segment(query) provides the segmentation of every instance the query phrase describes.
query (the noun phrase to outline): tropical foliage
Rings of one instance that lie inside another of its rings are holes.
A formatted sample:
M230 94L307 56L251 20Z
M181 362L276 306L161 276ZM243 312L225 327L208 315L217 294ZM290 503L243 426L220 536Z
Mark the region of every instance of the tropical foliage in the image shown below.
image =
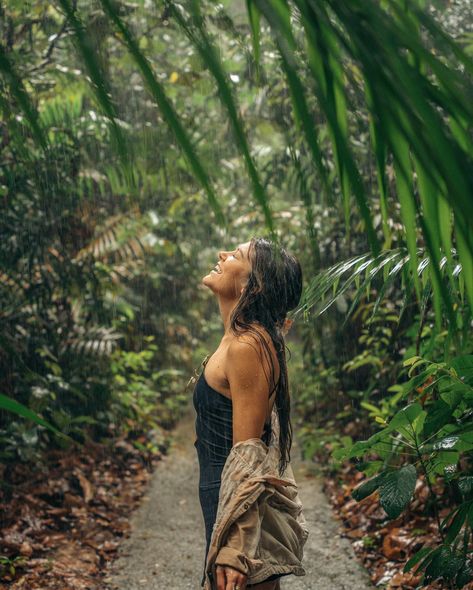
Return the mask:
M438 523L438 538L415 554L404 567L422 570L424 585L434 580L460 589L472 578L471 417L472 407L473 207L471 123L473 119L471 38L467 34L455 40L442 26L446 4L384 0L249 0L243 3L58 0L52 3L12 1L0 8L0 89L1 127L0 314L0 435L1 461L32 461L46 446L113 434L116 428L153 430L173 423L187 397L181 391L191 366L198 363L219 332L210 300L196 285L215 259L217 247L263 232L282 242L302 259L307 285L295 318L293 379L300 440L308 458L334 449L336 459L352 459L369 478L353 492L358 500L377 491L388 518L396 519L408 508L419 480L430 488L432 517ZM451 510L442 523L438 513L446 504Z

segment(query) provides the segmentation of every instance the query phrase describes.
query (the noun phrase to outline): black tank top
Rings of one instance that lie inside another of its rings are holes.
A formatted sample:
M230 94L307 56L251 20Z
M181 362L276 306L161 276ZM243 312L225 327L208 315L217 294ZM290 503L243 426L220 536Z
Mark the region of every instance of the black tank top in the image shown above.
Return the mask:
M209 386L206 380L203 369L195 386L193 394L193 402L196 413L195 427L197 439L195 444L201 457L205 457L214 464L224 464L233 444L232 411L232 400ZM263 434L261 438L265 444L269 445L271 430L271 423L265 423Z

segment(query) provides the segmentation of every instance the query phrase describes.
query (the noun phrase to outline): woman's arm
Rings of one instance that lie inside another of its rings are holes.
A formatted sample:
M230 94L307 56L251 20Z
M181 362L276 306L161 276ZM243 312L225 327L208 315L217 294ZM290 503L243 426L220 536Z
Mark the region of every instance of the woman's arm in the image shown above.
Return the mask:
M252 438L261 438L263 431L264 425L268 411L268 402L270 387L270 379L271 371L268 361L260 343L253 336L243 335L234 340L230 345L227 352L225 372L229 383L232 400L233 414L233 444Z
M252 438L261 438L268 411L269 379L271 372L260 346L253 337L244 335L233 341L229 347L226 360L226 373L232 397L233 417L233 444ZM259 543L261 519L259 502L257 501L238 519L231 526L226 539L216 559L217 569L217 588L224 590L227 582L240 584L243 589L248 573L248 559L254 558Z

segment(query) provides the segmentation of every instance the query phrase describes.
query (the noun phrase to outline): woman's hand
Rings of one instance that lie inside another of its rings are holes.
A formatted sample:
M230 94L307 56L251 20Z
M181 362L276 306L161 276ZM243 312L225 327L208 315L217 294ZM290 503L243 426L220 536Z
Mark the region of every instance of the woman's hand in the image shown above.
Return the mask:
M235 590L236 586L238 590L246 590L247 576L239 571L228 566L224 566L216 565L217 590Z

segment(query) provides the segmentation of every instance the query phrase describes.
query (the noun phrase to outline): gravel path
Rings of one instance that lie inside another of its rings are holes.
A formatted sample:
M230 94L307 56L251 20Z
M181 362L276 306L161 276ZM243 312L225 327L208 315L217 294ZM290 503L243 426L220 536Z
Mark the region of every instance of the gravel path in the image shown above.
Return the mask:
M205 548L203 520L198 499L198 465L194 442L194 410L191 405L188 412L175 431L175 440L169 453L158 465L141 505L132 518L132 535L121 544L118 558L112 565L106 579L108 590L133 590L145 588L149 590L199 590ZM333 519L330 506L321 489L321 481L313 475L311 465L297 460L298 450L294 444L292 455L292 463L310 533L304 552L304 565L308 575L301 577L290 576L281 580L282 590L368 590L372 587L367 574L355 559L349 540L339 537L338 525Z

